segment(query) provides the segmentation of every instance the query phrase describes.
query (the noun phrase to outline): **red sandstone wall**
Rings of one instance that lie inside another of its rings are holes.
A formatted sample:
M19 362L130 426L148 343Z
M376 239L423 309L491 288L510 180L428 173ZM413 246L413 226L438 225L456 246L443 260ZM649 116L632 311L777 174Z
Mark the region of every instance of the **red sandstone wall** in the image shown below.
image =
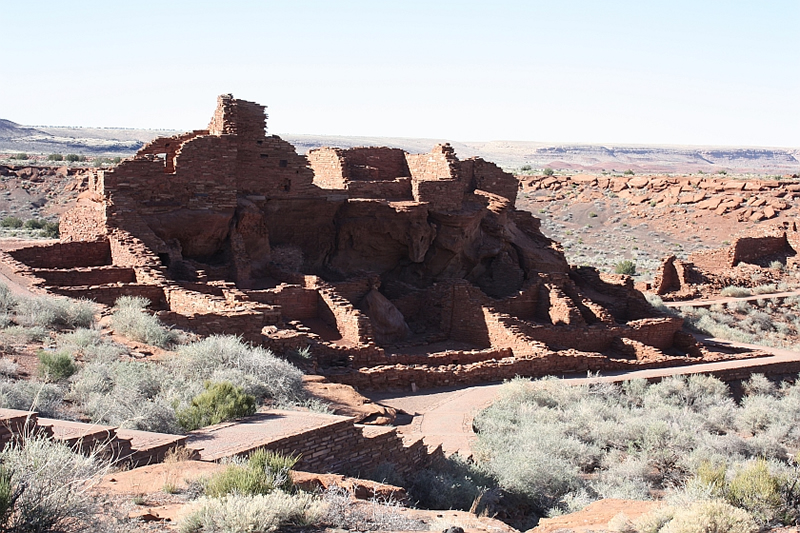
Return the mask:
M374 336L369 318L356 309L347 300L330 289L323 288L319 290L320 299L319 316L333 327L339 331L343 341L357 346L369 344L374 344Z
M394 200L412 200L412 184L410 178L399 178L392 181L351 181L347 183L348 194L350 198L364 198Z
M471 158L460 162L459 167L460 180L470 184L470 189L478 189L498 195L508 199L513 207L515 204L518 188L518 181L515 176L504 171L494 163L488 162L480 158Z
M83 241L59 243L27 247L7 252L11 257L31 267L48 269L55 268L70 268L107 265L111 265L111 252L108 240L99 241Z
M151 309L165 309L166 303L163 288L154 285L132 284L109 285L103 286L91 286L87 284L83 286L58 286L48 287L49 292L73 298L85 298L109 306L113 306L119 297L124 296L144 297L149 300Z
M281 306L281 313L284 318L290 320L301 320L311 318L317 318L319 314L319 295L315 289L308 289L295 285L286 285L284 284L274 289L264 290L243 291L251 300L262 303Z
M383 147L360 147L341 151L346 170L345 174L350 181L357 180L375 181L380 180L392 181L398 178L411 176L405 153L402 149Z
M345 189L347 180L346 168L342 156L342 149L325 147L309 151L307 158L314 174L314 184L324 189Z
M77 267L69 269L34 269L34 275L43 279L49 285L77 286L84 285L98 285L116 283L136 283L135 271L131 268L123 268L112 266L105 266L103 267Z
M789 245L785 234L780 235L759 237L746 237L737 239L732 245L733 251L733 257L732 261L734 266L741 262L757 262L764 259L778 254L785 253L789 250Z

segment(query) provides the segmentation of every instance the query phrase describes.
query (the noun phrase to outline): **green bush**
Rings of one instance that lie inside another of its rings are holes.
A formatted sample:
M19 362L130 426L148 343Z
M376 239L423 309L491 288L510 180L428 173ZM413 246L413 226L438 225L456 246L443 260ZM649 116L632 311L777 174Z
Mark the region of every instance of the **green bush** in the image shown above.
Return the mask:
M45 222L42 228L42 236L48 238L59 238L60 234L60 226L59 222Z
M532 170L532 166L527 164L521 167L520 170L524 172L530 171Z
M154 316L148 313L145 309L149 302L146 298L138 297L123 296L116 301L114 310L111 318L114 329L119 333L133 340L146 343L155 346L166 347L177 342L180 337L179 333L165 326Z
M555 173L555 171L551 168L545 168L543 171L543 175L549 177L553 176Z
M230 420L254 414L256 410L256 400L254 396L246 394L241 387L237 387L229 382L221 382L213 383L209 381L204 384L205 390L191 400L191 405L187 408L180 410L176 413L177 419L181 427L188 431Z
M41 229L46 225L46 221L38 219L29 219L22 225L26 229L31 229L36 230Z
M615 264L614 268L615 274L620 274L632 276L636 274L636 262L629 260L624 260Z
M16 154L12 154L9 158L9 159L16 160L26 160L30 159L27 153L18 153Z
M787 480L770 472L769 465L765 459L757 459L738 471L730 481L727 488L727 498L730 503L748 511L761 523L769 523L780 517L784 510L783 487L787 484Z
M3 218L0 222L0 226L6 228L10 228L15 229L22 228L24 222L20 218L12 216Z
M39 350L37 354L40 363L39 372L42 377L48 381L60 381L73 375L77 371L77 367L71 355L67 352L60 351L58 352L52 352L43 350Z
M65 161L70 162L81 162L86 161L86 157L82 155L72 154L67 154L64 158Z
M219 498L234 493L242 495L248 495L267 494L275 490L290 491L293 485L290 475L290 471L298 461L299 457L293 456L285 456L276 452L260 449L252 453L245 464L241 465L233 464L225 470L216 474L209 479L205 487L205 494L211 497Z
M634 175L634 171L630 169L628 169L623 172L624 175Z
M63 161L65 157L61 154L55 153L54 154L50 154L47 156L47 160L50 161Z

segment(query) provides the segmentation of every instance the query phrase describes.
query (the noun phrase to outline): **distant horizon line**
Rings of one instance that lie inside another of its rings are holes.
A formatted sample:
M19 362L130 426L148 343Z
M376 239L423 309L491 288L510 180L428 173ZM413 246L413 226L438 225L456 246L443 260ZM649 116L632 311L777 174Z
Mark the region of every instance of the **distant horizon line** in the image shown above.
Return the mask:
M563 141L541 141L529 140L497 139L482 141L449 139L437 137L414 137L364 134L350 135L319 133L291 133L287 132L271 133L267 130L268 134L283 136L304 137L333 137L337 138L392 139L451 142L465 144L514 143L537 144L545 146L568 146L619 147L698 148L770 149L800 151L800 146L755 145L695 144L624 142ZM105 126L70 126L48 125L25 125L14 123L23 128L36 128L69 129L73 130L86 129L135 131L170 132L181 133L194 130L164 128L152 128Z

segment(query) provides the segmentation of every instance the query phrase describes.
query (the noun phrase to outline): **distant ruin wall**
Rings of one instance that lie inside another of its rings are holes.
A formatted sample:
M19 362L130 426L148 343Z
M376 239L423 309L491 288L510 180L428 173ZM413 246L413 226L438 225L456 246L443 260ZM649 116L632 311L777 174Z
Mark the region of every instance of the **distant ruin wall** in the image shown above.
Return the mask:
M774 255L784 253L790 248L785 234L778 236L750 237L745 237L737 239L733 244L733 255L732 262L734 266L741 262L751 263L759 261Z
M119 285L93 286L59 286L47 287L50 292L72 298L85 298L109 306L114 306L118 298L123 296L142 297L150 301L150 309L163 309L167 306L163 288L155 285L133 284L121 284Z

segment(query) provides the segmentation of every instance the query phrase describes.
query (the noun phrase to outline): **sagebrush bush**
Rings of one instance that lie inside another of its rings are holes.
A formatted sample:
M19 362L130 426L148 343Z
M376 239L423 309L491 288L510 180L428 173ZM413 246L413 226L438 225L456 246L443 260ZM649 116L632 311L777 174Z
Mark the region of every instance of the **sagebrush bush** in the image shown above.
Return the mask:
M168 433L181 433L173 404L180 403L183 399L199 392L202 386L177 382L159 365L134 361L119 360L116 355L109 354L85 363L73 380L69 396L93 422L135 429Z
M429 529L427 524L401 513L399 504L394 501L378 501L374 499L365 504L355 502L348 491L333 485L322 494L322 513L316 522L341 530L350 531L425 531Z
M724 297L743 297L750 296L752 293L750 289L744 287L732 286L727 286L721 290L719 294Z
M0 462L3 468L10 476L10 486L21 489L8 515L4 530L15 532L40 532L91 531L96 529L95 514L99 508L91 490L110 466L94 456L85 456L74 451L65 445L41 436L27 437L21 444L13 441L0 454Z
M307 493L288 494L281 491L275 491L268 494L248 495L231 494L223 498L213 498L203 497L198 501L197 509L183 520L180 525L180 532L185 533L217 532L234 533L267 533L275 531L284 526L303 526L318 523L324 514L325 503Z
M112 317L112 325L117 332L133 340L160 347L167 347L179 341L180 335L175 331L165 326L154 316L148 313L146 309L150 302L146 298L138 297L122 296L116 302Z
M24 380L0 379L0 407L12 409L37 411L43 416L57 416L63 403L65 393L62 387L55 384Z
M744 510L733 506L722 500L698 501L685 510L676 510L673 519L660 529L658 533L754 533L760 529L754 519Z
M269 398L290 403L305 399L302 382L302 372L286 361L275 356L268 350L258 347L252 347L242 342L241 337L213 335L199 341L178 348L178 356L171 363L174 372L191 381L229 381L236 385L244 388L246 392L261 400Z
M254 396L245 393L241 387L237 387L229 382L214 382L207 381L203 392L192 398L190 406L177 412L177 420L181 427L188 431L253 414L256 410L256 400Z
M69 352L59 351L55 352L43 350L39 350L37 354L39 361L39 373L45 380L55 382L63 380L70 377L78 370L74 360Z
M283 455L269 450L259 449L252 453L244 464L232 464L227 469L212 476L205 485L205 495L218 498L231 494L248 495L267 494L276 490L291 491L293 484L289 473L300 457Z
M15 321L20 325L28 327L37 326L49 329L76 328L89 328L94 324L97 307L95 303L86 299L75 300L59 297L40 296L42 297L20 298L17 304Z
M617 385L603 384L565 386L562 381L552 377L533 381L515 379L503 386L494 404L476 416L474 424L479 436L474 455L477 462L505 492L522 497L539 516L569 511L568 502L606 497L648 499L655 492L686 485L688 491L697 490L708 497L732 498L730 487L735 472L749 472L750 461L761 456L768 459L772 479L797 479L790 471L788 451L800 446L800 430L795 422L800 416L800 385L773 386L757 375L744 385L746 395L738 407L725 384L713 377L697 375L688 377L675 376L650 385L640 380ZM778 483L784 502L780 508L750 504L742 496L730 500L754 513L761 521L785 521L791 514L786 503L787 483ZM716 484L709 481L718 465L727 465L724 486L717 471ZM757 489L756 494L774 494Z
M497 484L487 472L482 471L479 466L456 455L438 461L429 468L421 470L414 475L408 487L410 497L421 507L429 509L450 509L469 510L475 500L484 490Z

